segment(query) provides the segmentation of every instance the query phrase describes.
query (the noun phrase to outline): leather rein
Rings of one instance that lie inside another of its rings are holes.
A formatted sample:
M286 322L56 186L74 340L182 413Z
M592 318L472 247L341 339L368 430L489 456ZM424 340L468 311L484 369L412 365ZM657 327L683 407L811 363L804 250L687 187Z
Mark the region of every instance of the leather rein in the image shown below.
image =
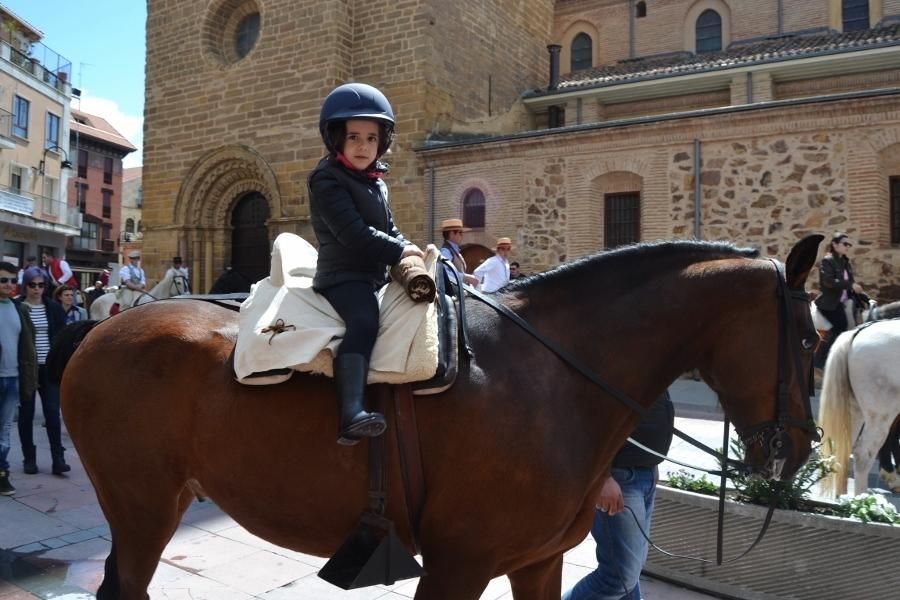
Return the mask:
M778 334L776 406L776 418L737 431L747 450L756 445L766 445L767 467L773 474L789 454L791 443L788 428L799 428L816 441L822 440L813 418L810 397L813 389L812 372L810 367L804 393L805 420L797 420L790 416L789 368L793 362L794 373L799 377L802 372L802 361L797 342L798 333L791 315L791 301L802 302L808 311L808 297L804 290L788 289L782 263L771 258L767 258L775 268L778 309ZM748 463L728 458L730 423L726 416L724 420L723 451L719 452L674 427L673 434L715 458L721 465L720 470L711 470L673 460L642 445L629 437L626 441L656 456L677 464L720 476L719 507L717 534L717 565L733 562L748 554L762 539L771 521L782 487L780 481L772 498L762 527L755 541L742 554L727 561L723 560L723 534L726 478L733 473L750 473L753 469ZM565 363L642 417L649 411L629 397L623 390L604 380L585 364L538 331L511 309L463 282L460 273L442 257L446 272L455 278L457 287L509 319L556 355ZM460 293L458 297L463 348L469 360L475 357L469 342L465 317L464 294ZM653 548L669 556L707 562L711 560L674 554L658 548L642 530L644 536Z

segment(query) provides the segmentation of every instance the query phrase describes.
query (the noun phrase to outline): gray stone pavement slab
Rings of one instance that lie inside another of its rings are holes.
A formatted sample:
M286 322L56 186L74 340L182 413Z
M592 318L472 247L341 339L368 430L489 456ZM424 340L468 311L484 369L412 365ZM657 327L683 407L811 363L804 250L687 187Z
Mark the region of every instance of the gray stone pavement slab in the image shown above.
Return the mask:
M49 448L38 417L34 420L41 474L26 477L21 470L21 454L15 430L10 459L12 480L18 491L17 496L0 498L0 600L31 600L52 597L56 600L88 600L102 578L103 563L109 550L109 532L89 482L75 452L69 450L67 457L74 470L63 478L49 474ZM150 587L150 599L193 600L285 600L292 599L401 600L414 597L416 580L344 592L315 576L326 559L284 549L254 536L210 502L196 502L187 510L181 525L166 548ZM721 446L721 414L714 394L702 383L680 379L671 388L677 409L677 426L712 447ZM567 589L595 567L593 540L589 537L564 556L563 589ZM645 577L641 583L646 600L698 600L715 597ZM715 463L692 446L675 438L672 449L673 458L714 468ZM494 579L481 597L485 600L512 599L507 577ZM683 468L668 462L660 466L663 474ZM63 443L71 449L72 445L66 436ZM9 574L30 573L28 577Z

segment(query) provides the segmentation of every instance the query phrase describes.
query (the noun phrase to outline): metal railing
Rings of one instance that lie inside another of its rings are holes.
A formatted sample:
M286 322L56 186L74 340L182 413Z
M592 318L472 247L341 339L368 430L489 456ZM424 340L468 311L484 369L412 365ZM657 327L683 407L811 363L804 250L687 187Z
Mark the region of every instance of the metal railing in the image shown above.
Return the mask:
M0 55L21 69L60 91L65 92L65 88L71 78L72 63L40 42L33 42L26 53L14 47L2 40L2 51Z
M57 199L51 198L21 190L17 190L5 185L0 185L0 209L19 214L30 216L39 220L62 224L80 229L82 224L82 216L79 210Z

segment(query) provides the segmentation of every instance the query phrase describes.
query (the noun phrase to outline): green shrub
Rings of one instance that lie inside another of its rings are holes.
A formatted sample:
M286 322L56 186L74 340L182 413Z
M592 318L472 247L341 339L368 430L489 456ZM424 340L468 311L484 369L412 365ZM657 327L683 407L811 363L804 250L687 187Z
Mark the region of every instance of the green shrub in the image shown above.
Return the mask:
M716 495L718 492L718 485L707 479L705 474L699 479L692 474L684 470L680 470L675 473L670 473L667 484L669 487L709 495Z
M808 461L799 469L792 481L780 483L782 489L775 507L783 509L801 510L808 508L806 498L809 491L814 485L835 471L835 461L833 456L824 459L819 452L820 444L813 448ZM736 474L732 478L739 500L761 505L768 506L777 489L778 483L743 474ZM734 439L731 444L731 450L738 460L744 461L745 449L742 442Z
M839 515L844 517L855 518L865 522L874 522L894 524L900 525L900 516L895 507L880 494L863 493L854 497L844 496L840 499Z

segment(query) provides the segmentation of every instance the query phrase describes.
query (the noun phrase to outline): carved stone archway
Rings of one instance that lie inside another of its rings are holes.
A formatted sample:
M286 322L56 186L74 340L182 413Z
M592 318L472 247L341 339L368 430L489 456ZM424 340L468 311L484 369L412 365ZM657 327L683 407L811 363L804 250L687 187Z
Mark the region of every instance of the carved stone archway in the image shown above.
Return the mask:
M178 244L191 259L192 284L196 290L206 290L230 262L232 254L231 223L232 212L238 200L254 193L263 196L269 208L269 219L276 219L282 216L282 200L275 174L268 162L257 152L247 146L228 146L213 150L201 157L190 170L182 185L175 202L173 218L174 223L181 226Z

